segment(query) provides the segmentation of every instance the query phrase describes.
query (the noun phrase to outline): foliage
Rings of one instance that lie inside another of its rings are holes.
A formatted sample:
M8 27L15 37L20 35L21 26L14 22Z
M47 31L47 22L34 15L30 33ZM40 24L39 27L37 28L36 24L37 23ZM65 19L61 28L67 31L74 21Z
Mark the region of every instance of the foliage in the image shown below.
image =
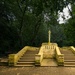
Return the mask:
M68 20L68 21L64 26L64 30L66 37L66 41L67 45L74 45L75 47L75 35L74 37L75 33L75 17L72 18Z
M1 35L0 40L1 44L0 42L1 49L0 50L2 52L8 51L19 50L26 45L37 46L41 45L42 42L47 42L48 40L48 34L47 34L49 29L51 29L52 33L52 42L58 42L60 45L61 43L64 38L63 34L63 30L62 26L60 26L57 20L58 18L58 11L62 11L64 7L66 7L70 2L73 6L74 2L74 0L1 0L0 3L0 37ZM58 37L56 36L54 35L58 35Z

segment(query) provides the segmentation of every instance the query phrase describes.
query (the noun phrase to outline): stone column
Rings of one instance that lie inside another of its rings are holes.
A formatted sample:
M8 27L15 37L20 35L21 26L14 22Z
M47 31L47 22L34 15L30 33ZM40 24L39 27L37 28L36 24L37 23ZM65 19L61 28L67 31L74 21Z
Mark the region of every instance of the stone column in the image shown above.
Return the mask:
M48 37L49 41L48 40L49 44L50 44L50 43L51 31L49 30L48 34L49 32L49 39Z

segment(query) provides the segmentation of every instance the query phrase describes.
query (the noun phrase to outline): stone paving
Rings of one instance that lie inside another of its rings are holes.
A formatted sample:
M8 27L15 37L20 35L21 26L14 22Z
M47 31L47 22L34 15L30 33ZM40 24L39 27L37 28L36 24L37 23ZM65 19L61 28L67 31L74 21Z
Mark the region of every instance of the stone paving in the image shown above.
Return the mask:
M0 66L0 75L75 75L75 67L10 67L4 66Z
M56 60L54 59L43 59L42 64L41 62L41 66L58 66Z

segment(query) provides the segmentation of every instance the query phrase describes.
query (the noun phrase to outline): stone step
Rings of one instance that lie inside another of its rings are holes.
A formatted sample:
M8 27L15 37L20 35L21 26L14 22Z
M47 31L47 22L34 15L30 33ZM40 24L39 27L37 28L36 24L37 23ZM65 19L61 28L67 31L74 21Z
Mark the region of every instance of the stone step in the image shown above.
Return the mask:
M72 53L62 52L64 53L60 52L65 55L75 55Z
M66 58L75 58L75 56L63 56Z
M64 60L64 62L75 62L75 60Z
M17 65L19 64L15 65L17 67L33 67L35 65Z
M36 51L28 51L21 57L16 66L34 66L35 64L35 54L36 54L40 51L38 50Z
M25 59L19 59L22 60L36 60L33 58L27 58Z
M34 61L36 59L32 59L28 58L30 59L21 59L18 61Z
M69 56L65 57L64 55L64 60L75 60L75 56L70 56L72 57Z
M30 52L34 53L32 52L36 53L34 52L39 52L39 50L31 51L27 50L28 54Z
M68 54L66 55L73 54L72 52L67 53L69 52L60 52L63 54Z
M64 55L64 57L75 57L75 55Z
M63 55L64 53L64 66L75 66L75 56L71 50L71 48L64 48L66 49L60 50Z
M35 54L27 54L22 56L23 57L29 57L27 56L31 57L29 56L35 56Z
M40 51L39 50L31 51L27 50L29 51L25 51L27 52L23 55L30 54L36 54Z
M60 50L62 54L72 54L74 53L70 50Z
M26 61L28 62L17 62L17 64L33 64L36 63L32 61L30 62Z
M38 54L38 52L35 53L27 52L24 54Z
M35 62L17 62L17 65L15 66L34 66Z
M35 56L24 56L19 59L22 59L33 58L35 58Z
M22 61L32 61L36 59L34 59L19 59Z
M32 60L28 59L30 60L20 60L17 62L29 62L33 61L34 62L36 60Z
M29 51L25 52L29 54L30 53L38 53L40 51Z
M70 59L75 60L75 57L66 57L64 56L65 61L67 59L72 60Z
M22 56L24 57L20 57L23 58L35 58L35 56Z
M35 59L35 57L22 57L19 59Z
M35 54L26 54L21 57L23 57L28 56L26 57L31 56L35 56Z
M39 52L37 52L25 52L25 54L35 54Z
M75 65L75 62L64 62L64 65Z
M73 54L64 54L65 57L75 57L75 55Z
M64 58L66 58L73 59L71 58L75 59L75 56L64 56Z
M67 54L63 53L63 54L69 56L73 56L71 55L75 56L73 53Z
M35 54L25 54L22 56L35 56Z
M73 51L66 49L68 50L59 50L62 52L68 52L69 53Z
M64 60L73 60L74 62L75 58L64 58Z
M66 67L75 67L75 65L63 65Z

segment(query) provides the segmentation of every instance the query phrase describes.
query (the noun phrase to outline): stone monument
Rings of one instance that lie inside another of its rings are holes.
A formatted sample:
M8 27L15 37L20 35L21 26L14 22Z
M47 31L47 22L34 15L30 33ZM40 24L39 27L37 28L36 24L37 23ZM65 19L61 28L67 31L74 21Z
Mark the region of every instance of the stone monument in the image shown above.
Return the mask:
M55 56L55 47L58 45L55 43L51 43L51 39L50 41L51 37L51 31L49 29L48 34L48 43L43 43L41 47L41 49L43 53L43 58L54 58Z

